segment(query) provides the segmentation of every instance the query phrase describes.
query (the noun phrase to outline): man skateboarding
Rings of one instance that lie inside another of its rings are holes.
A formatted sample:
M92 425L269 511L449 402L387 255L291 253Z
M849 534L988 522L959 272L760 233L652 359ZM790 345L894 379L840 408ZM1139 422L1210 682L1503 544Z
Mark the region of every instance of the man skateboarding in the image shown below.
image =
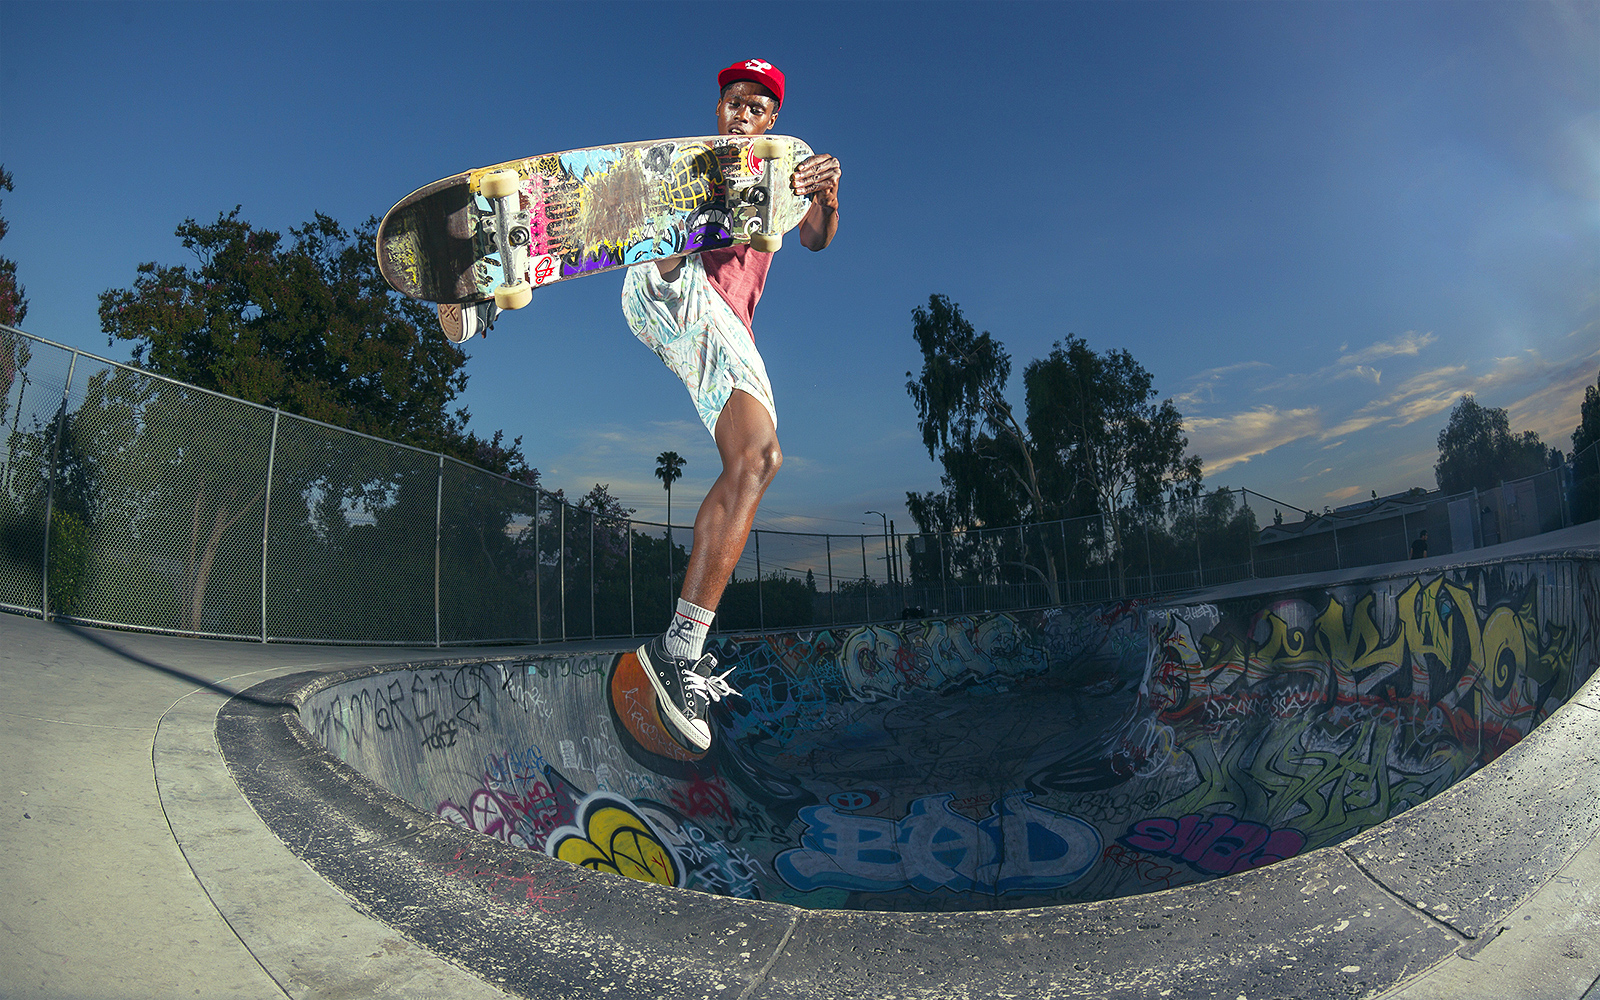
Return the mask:
M622 292L623 311L633 331L685 383L701 419L713 436L724 468L695 516L695 541L674 616L665 633L640 647L637 655L653 685L665 719L683 744L703 752L711 746L708 706L733 691L702 647L723 591L741 555L761 499L781 465L772 390L752 332L753 313L763 290L772 255L743 244L628 268ZM716 115L719 135L757 136L774 126L784 97L784 74L769 62L752 58L721 70ZM830 155L813 155L797 165L789 181L794 194L813 199L798 227L800 241L813 252L829 246L837 230L840 163ZM469 305L438 304L439 323L447 338L458 344L487 331L499 312L492 300Z
M695 515L693 547L674 616L665 633L642 645L637 653L661 703L662 714L683 742L700 751L711 746L708 706L733 691L703 648L716 607L743 551L758 505L782 463L772 390L753 336L753 314L763 290L772 255L740 245L687 257L630 267L622 291L623 310L633 331L686 384L701 419L713 436L724 468ZM730 66L719 73L718 135L761 135L774 127L784 96L784 74L769 62L753 58ZM801 242L813 252L829 246L837 230L840 163L830 155L815 155L797 166L790 183L795 193L813 200L798 229Z

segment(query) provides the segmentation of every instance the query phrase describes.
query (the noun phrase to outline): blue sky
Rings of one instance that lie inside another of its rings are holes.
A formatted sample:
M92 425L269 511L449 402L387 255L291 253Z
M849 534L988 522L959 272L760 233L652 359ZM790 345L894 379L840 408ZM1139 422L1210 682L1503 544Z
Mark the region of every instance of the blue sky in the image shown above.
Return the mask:
M352 227L420 185L463 169L567 147L714 132L715 71L738 58L765 57L787 72L790 91L777 128L842 159L841 233L829 251L813 255L791 240L775 263L755 329L776 389L786 464L758 519L758 527L853 532L883 509L905 528L904 493L938 486L903 385L918 363L909 313L938 291L1007 345L1016 373L1070 332L1099 349L1128 348L1179 406L1210 485L1245 486L1304 508L1433 484L1435 438L1460 392L1509 410L1513 426L1568 448L1583 389L1600 370L1600 4L1576 4L491 4L53 4L0 2L0 159L16 178L0 209L12 226L0 253L15 260L30 299L29 332L109 357L128 357L99 331L96 294L133 283L138 262L190 263L172 232L187 217L206 223L237 204L255 225L286 230L321 211ZM653 456L670 448L689 458L673 510L684 521L717 472L716 454L679 384L629 333L618 306L620 274L556 284L472 347L467 395L475 429L516 434L551 486L578 493L601 481L651 520L665 514Z

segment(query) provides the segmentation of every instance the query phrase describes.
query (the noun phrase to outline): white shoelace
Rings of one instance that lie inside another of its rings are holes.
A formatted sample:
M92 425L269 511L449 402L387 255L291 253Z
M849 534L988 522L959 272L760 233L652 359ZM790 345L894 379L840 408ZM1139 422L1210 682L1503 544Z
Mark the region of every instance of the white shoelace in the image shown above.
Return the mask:
M730 668L721 674L704 675L692 670L684 670L681 675L686 689L700 694L709 702L718 702L728 695L736 695L740 693L728 684L724 678L736 668Z

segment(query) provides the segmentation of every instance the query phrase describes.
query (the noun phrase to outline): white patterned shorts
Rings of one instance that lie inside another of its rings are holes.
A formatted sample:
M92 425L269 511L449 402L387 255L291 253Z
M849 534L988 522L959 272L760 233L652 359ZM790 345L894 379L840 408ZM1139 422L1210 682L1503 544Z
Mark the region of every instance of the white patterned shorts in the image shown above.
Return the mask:
M686 257L676 281L665 282L653 262L628 268L621 295L623 311L636 337L653 351L686 386L702 421L714 437L717 419L736 388L748 393L766 408L776 429L777 418L771 386L763 361L746 327L710 283L699 256Z

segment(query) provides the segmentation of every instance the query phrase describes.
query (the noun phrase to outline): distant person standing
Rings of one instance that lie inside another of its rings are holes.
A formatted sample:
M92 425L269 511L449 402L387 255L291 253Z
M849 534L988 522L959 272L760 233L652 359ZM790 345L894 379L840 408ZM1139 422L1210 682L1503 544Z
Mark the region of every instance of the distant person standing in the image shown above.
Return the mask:
M1425 528L1420 533L1416 540L1411 544L1411 559L1420 559L1428 557L1428 533Z

